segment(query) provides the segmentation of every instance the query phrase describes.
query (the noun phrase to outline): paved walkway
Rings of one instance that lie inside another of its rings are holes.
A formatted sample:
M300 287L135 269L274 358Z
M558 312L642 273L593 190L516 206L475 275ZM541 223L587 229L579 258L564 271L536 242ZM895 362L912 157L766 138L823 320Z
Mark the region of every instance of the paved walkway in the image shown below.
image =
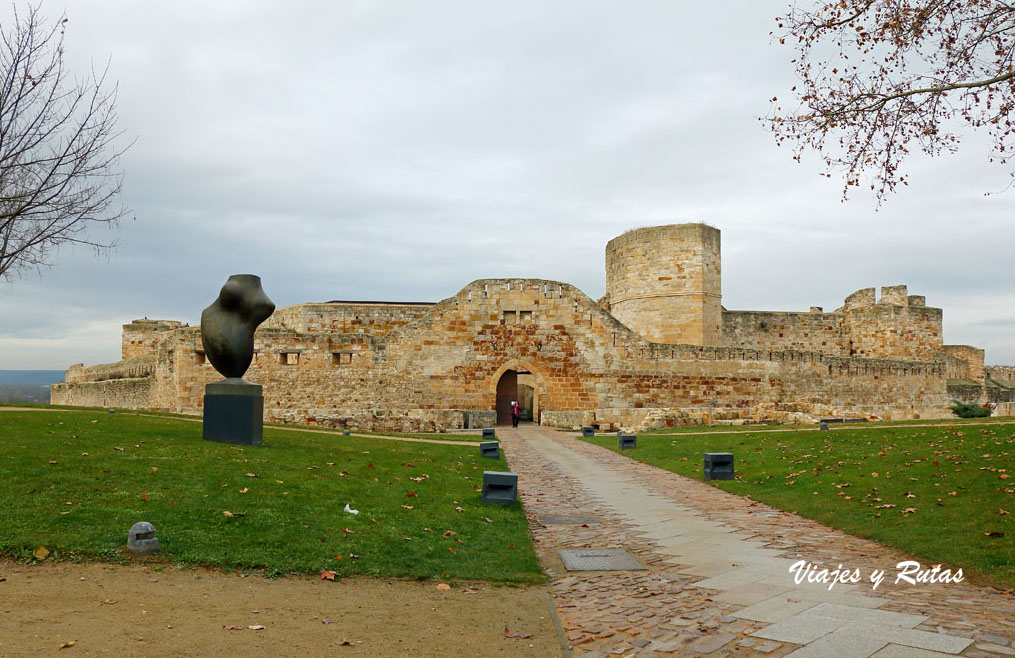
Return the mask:
M568 434L530 425L517 429L497 428L512 470L519 474L520 497L531 520L537 551L552 580L552 593L566 638L575 656L675 656L679 655L916 658L1015 656L1015 598L996 589L967 584L893 584L896 563L911 558L905 554L630 459L579 440ZM648 569L625 571L565 571L556 553L558 549L624 548ZM890 574L874 593L869 582L850 585L795 584L788 567L799 559L827 568L859 568L865 577L877 568ZM590 522L550 523L547 515L594 515Z

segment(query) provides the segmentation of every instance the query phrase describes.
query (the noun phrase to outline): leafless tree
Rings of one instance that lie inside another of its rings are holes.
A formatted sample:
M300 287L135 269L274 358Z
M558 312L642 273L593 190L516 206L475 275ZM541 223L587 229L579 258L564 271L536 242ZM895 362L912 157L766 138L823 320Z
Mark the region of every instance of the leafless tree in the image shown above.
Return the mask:
M800 83L792 89L799 107L785 112L776 97L768 123L779 143L791 142L797 160L805 150L817 150L827 166L826 175L834 169L845 169L844 196L867 177L879 203L900 184L908 182L899 165L914 148L933 156L957 150L962 126L986 131L992 143L991 161L1005 164L1015 148L1015 125L1011 116L1015 105L1015 3L1010 0L839 0L832 2L809 3L813 10L792 6L787 15L778 18L777 38L798 51L794 62Z
M48 24L35 6L20 14L15 6L11 23L0 26L0 212L0 276L9 281L22 271L48 265L57 247L67 244L87 245L100 251L114 247L116 241L103 241L88 237L89 227L114 224L128 212L117 202L123 179L116 163L126 148L117 146L121 134L116 127L116 86L108 86L104 74L92 71L87 78L75 79L65 70L63 45L67 16Z

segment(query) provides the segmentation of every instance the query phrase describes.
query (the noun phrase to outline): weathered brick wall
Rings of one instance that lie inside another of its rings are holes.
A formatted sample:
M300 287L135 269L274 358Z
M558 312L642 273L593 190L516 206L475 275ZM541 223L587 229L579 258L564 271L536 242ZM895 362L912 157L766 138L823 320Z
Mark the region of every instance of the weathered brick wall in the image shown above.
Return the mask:
M165 333L181 326L180 321L138 319L122 326L121 358L125 360L140 356L153 354L157 343Z
M849 356L849 346L844 337L842 314L818 312L798 313L786 312L723 311L723 345L768 350L787 350L818 351L837 356Z
M718 345L722 341L720 231L704 224L677 224L630 231L610 241L606 248L606 295L611 313L619 320L649 341L672 344Z
M287 329L301 333L363 333L377 336L386 335L394 328L425 315L433 305L429 303L337 302L318 304L300 304L276 310L262 326Z

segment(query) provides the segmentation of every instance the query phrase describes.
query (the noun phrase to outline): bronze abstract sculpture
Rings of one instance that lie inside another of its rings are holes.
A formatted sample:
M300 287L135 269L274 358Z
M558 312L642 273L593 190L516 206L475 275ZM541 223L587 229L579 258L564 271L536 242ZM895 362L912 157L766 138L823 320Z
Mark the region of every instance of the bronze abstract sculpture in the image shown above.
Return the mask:
M261 386L242 379L252 360L254 351L254 333L257 327L272 314L275 307L263 290L259 276L246 274L232 275L221 289L218 299L202 312L201 321L202 343L208 360L226 379L207 384L204 399L203 437L208 440L253 445L262 444L263 424L263 399Z
M262 289L260 277L248 274L231 275L221 290L218 298L201 313L201 333L205 353L215 369L227 378L242 378L252 360L254 345L254 330L274 312L275 306Z

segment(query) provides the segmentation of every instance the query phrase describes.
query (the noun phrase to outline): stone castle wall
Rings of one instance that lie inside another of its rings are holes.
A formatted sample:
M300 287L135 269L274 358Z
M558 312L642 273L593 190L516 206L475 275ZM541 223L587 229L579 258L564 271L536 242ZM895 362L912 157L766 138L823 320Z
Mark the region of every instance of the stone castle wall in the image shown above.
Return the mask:
M835 312L781 313L722 310L720 303L718 230L698 224L634 231L612 241L607 250L608 295L598 304L568 283L537 279L486 279L474 281L453 296L435 304L348 302L299 305L278 309L255 333L255 356L245 378L264 386L266 420L385 430L430 431L494 423L498 380L508 371L518 372L531 389L533 417L544 424L569 427L595 423L605 428L739 421L812 422L821 417L873 417L893 419L948 416L949 383L984 377L982 349L941 344L941 313L901 286L884 287L879 301L872 287L855 293ZM199 328L146 320L124 326L124 346L133 355L117 364L70 367L66 382L52 387L53 402L200 412L206 384L221 378L205 357ZM1015 401L1015 382L1009 389L996 383L994 398Z
M423 316L434 305L430 303L340 302L320 304L302 304L283 308L273 314L265 324L266 326L287 329L302 333L363 333L378 336L385 335L395 328Z
M181 323L177 321L153 320L135 320L129 324L123 325L122 332L121 359L126 360L141 356L150 355L154 352L157 344L165 333L181 327Z

